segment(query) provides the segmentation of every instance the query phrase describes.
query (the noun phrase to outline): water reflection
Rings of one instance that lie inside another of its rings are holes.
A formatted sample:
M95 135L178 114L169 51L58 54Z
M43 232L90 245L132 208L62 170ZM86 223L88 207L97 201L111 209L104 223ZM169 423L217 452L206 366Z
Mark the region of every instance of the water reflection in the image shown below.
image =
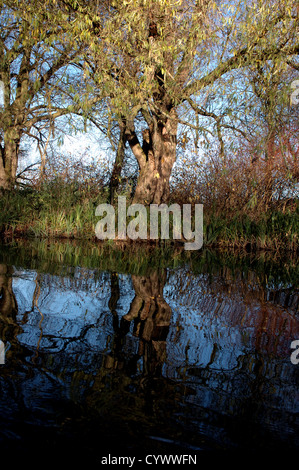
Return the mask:
M161 375L161 368L166 356L166 341L169 330L171 315L171 308L164 299L163 292L166 280L166 271L152 272L148 277L132 275L132 283L135 295L130 305L129 312L122 316L119 323L116 311L117 302L120 296L119 285L119 277L117 273L111 273L111 296L109 304L112 313L115 320L114 325L115 332L114 343L111 354L106 356L105 367L121 367L122 341L124 337L130 330L130 323L133 322L133 335L139 339L138 349L134 360L135 364L133 368L137 372L137 361L143 356L145 374L150 376Z
M108 450L115 453L127 450L133 455L139 450L178 451L228 449L275 449L278 445L284 449L298 448L298 368L290 363L290 342L299 338L298 305L298 291L293 288L274 289L261 284L257 275L217 267L214 272L195 272L187 266L171 269L152 269L142 275L79 267L64 266L51 273L27 267L0 264L0 339L10 346L0 371L1 399L0 437L6 446L11 442L30 449L32 439L64 446L71 442L80 443L80 448L100 456Z
M8 318L15 319L17 311L17 305L14 293L12 287L12 275L13 271L12 267L8 266L4 264L0 264L0 308L1 314L3 318Z
M17 323L16 319L18 308L16 299L13 291L12 282L12 278L13 268L4 264L0 264L0 339L4 345L4 350L15 340L17 333L21 330Z

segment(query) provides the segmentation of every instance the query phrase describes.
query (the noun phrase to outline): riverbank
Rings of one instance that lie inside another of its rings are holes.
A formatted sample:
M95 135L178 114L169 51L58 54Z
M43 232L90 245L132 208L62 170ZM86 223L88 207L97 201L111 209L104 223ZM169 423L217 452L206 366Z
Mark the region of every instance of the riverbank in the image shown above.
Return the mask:
M0 241L0 260L8 264L29 265L33 268L43 271L53 269L58 266L64 271L66 265L112 272L125 272L140 275L146 275L154 270L167 269L177 269L183 266L188 266L193 272L211 274L215 274L220 269L224 278L228 275L251 279L251 272L254 271L262 284L272 283L274 274L276 276L278 285L287 287L292 283L297 287L299 276L299 266L297 261L298 253L288 252L284 253L264 250L253 252L241 249L219 249L205 246L199 251L187 251L181 246L162 246L162 244L134 243L128 244L124 242L114 243L105 242L95 243L90 240L66 239L14 238Z
M99 204L107 202L107 193L103 190L91 197L86 197L86 193L81 194L66 188L59 193L48 188L43 190L25 189L3 194L0 200L0 233L2 238L22 237L27 238L85 240L98 241L95 235L95 227L98 219L95 215L95 209ZM251 215L237 212L229 215L219 215L219 210L203 209L203 245L208 247L244 249L248 251L261 250L298 252L299 246L298 240L299 226L299 202L297 201L291 207L278 210L274 209L262 214L257 218ZM173 240L140 240L139 243L150 243L174 246ZM175 241L175 245L181 246L185 240ZM128 244L136 241L127 240Z

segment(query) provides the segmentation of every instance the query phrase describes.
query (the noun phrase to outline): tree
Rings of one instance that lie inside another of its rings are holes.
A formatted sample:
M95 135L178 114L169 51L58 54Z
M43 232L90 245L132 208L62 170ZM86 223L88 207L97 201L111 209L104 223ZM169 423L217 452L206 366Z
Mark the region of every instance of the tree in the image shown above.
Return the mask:
M8 0L0 2L0 22L1 26L0 39L0 80L4 97L0 113L0 189L11 189L15 183L21 139L26 135L34 139L40 144L49 140L55 129L55 119L73 112L81 112L81 105L79 101L80 91L77 71L72 63L76 61L80 47L67 39L61 28L45 10L42 2L34 1L29 2L23 1L17 2ZM81 95L89 92L81 87Z
M273 159L284 151L289 152L295 161L298 151L298 140L295 135L298 128L298 110L290 105L291 83L295 80L296 75L288 64L284 62L279 69L273 70L273 64L258 65L249 69L249 79L251 83L253 91L253 98L255 114L255 120L259 130L259 135L252 135L252 138L258 138L259 142L259 146L270 168Z
M299 53L298 32L298 6L294 0L288 0L282 3L270 0L233 3L210 0L138 0L90 2L63 0L59 6L67 12L72 12L73 19L69 24L76 37L89 44L88 55L92 57L96 66L95 78L108 96L111 110L123 125L125 137L139 164L139 176L134 201L146 204L167 202L169 198L169 180L176 157L177 137L181 108L186 102L195 110L199 105L204 116L204 95L210 94L223 84L224 79L253 64L263 64L267 62L278 64L283 60L290 60ZM143 122L142 132L136 127L136 123L142 116Z

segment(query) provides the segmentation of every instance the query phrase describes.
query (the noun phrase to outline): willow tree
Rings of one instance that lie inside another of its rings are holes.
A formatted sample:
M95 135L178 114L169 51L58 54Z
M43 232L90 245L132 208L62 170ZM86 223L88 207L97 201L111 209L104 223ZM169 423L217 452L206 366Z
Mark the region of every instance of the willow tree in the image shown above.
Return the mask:
M263 154L271 169L271 161L284 149L296 161L296 150L298 139L295 134L298 127L298 108L290 106L291 84L296 80L297 72L287 63L281 64L281 68L270 63L270 64L258 65L249 68L249 81L252 88L252 106L256 128L256 132L251 132L251 137L252 141L260 151L260 155L256 152L256 159Z
M79 36L90 43L89 53L93 56L96 66L96 78L110 98L111 109L122 123L126 139L139 164L139 176L134 201L147 204L167 202L170 194L169 182L173 166L176 160L177 134L180 117L180 107L187 101L195 111L204 109L206 96L215 90L224 77L252 64L261 64L270 61L274 64L286 60L299 53L298 32L298 4L293 0L278 2L272 0L243 2L217 2L213 0L136 0L91 2L69 1L62 2L73 8L75 15L74 29ZM136 125L139 116L143 116L144 124L141 134Z
M43 127L49 134L54 130L56 118L75 110L80 111L80 103L74 101L78 90L74 91L70 100L70 86L74 81L74 71L70 71L70 65L77 58L80 46L69 40L58 23L54 21L51 12L45 11L43 2L33 0L27 1L0 0L0 83L1 87L0 118L0 189L11 189L15 183L21 139L26 135L39 141L39 132Z
M264 63L268 61L279 64L283 60L291 60L293 56L299 53L298 32L298 6L296 0L286 0L279 2L272 0L251 0L244 5L242 1L190 0L94 0L87 2L80 0L57 0L53 2L45 0L43 4L45 9L54 3L57 7L53 12L68 38L72 36L74 44L84 43L86 74L91 73L89 63L93 64L92 72L96 82L108 99L111 112L121 124L126 140L138 162L139 174L134 201L146 204L168 202L170 192L169 182L173 166L176 160L177 136L181 107L187 102L196 113L197 108L204 109L207 95L211 94L229 76L234 77L234 73L255 63ZM139 128L140 116L143 120L143 127Z

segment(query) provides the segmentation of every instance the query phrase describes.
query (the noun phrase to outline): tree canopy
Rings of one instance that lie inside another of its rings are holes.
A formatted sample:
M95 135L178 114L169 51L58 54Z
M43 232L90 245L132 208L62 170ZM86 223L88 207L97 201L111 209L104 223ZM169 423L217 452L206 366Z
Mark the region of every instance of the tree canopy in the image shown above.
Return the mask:
M211 117L215 121L219 139L221 140L220 123L217 112L220 101L216 102L211 112L211 101L221 93L223 103L234 93L243 93L243 73L250 67L262 67L266 64L271 64L271 75L275 75L280 68L296 64L299 52L298 31L298 5L295 0L273 1L250 0L250 2L205 0L106 0L102 1L62 0L40 2L36 0L28 2L11 2L18 10L24 30L10 54L23 51L20 70L25 72L17 86L20 93L18 109L24 107L24 99L33 103L37 93L44 89L44 98L51 96L50 89L51 80L61 67L79 55L85 83L92 81L107 104L107 112L118 122L124 142L128 142L139 166L139 177L134 200L145 204L167 202L169 198L169 180L176 158L178 127L181 123L186 124L181 111L187 108L194 116L189 115L187 124L196 128L201 125L195 119ZM43 63L35 72L39 76L30 84L30 72L33 62L29 50L40 57L45 52ZM87 115L90 111L90 93L81 93L80 106Z

